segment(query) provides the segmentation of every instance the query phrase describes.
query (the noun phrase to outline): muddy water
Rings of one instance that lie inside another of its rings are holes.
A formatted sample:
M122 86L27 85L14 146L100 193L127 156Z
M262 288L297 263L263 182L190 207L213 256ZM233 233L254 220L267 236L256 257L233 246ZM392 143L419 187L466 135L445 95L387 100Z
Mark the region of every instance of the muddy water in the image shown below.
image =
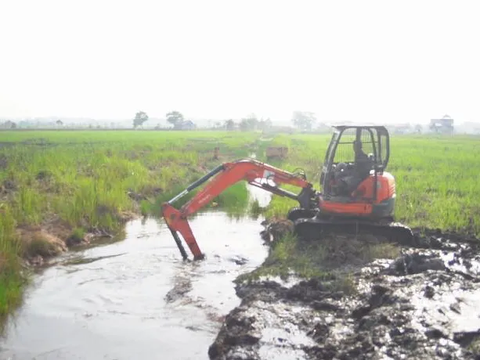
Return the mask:
M232 282L238 275L258 267L266 257L267 251L259 236L261 219L232 220L223 211L201 213L190 222L201 248L207 256L206 260L194 263L183 261L169 231L162 222L153 219L133 221L127 225L125 240L69 254L37 276L27 292L24 304L10 321L4 338L0 342L0 359L207 359L208 346L214 341L224 316L240 303ZM261 189L251 189L251 193L264 206L270 198Z

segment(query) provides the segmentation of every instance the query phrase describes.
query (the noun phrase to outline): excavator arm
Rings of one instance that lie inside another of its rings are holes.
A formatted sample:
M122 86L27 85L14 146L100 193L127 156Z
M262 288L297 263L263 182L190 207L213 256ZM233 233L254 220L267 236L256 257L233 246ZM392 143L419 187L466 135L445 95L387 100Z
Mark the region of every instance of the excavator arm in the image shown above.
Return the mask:
M243 179L250 184L266 190L274 194L291 198L298 201L301 207L309 209L315 206L315 192L311 183L307 182L304 174L294 174L252 159L246 159L222 164L189 186L181 193L162 205L163 216L184 259L189 258L178 235L180 233L191 251L196 261L205 258L198 245L188 222L188 216L198 211L226 189ZM212 178L212 180L188 202L178 210L171 204L203 184ZM280 188L277 184L288 184L303 188L298 195Z

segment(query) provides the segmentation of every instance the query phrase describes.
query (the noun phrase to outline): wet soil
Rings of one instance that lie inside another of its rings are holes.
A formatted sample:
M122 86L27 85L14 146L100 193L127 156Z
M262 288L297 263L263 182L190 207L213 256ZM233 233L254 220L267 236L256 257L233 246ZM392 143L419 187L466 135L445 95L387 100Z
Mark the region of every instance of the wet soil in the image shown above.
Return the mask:
M426 230L421 234L417 232L412 243L401 248L400 256L395 259L377 259L370 263L359 266L348 273L353 291L332 290L324 280L301 280L294 277L288 282L279 279L269 278L240 283L236 287L237 294L242 300L240 305L228 314L216 339L209 349L210 359L427 359L480 359L480 241L472 236Z

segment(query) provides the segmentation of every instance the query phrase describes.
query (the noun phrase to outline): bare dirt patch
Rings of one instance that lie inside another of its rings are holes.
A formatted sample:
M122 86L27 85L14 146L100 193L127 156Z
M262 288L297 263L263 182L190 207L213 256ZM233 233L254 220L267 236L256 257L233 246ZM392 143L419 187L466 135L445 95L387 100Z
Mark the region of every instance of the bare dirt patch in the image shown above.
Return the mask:
M30 226L30 227L17 228L17 235L21 241L22 251L29 264L34 265L43 265L44 260L58 255L67 250L65 242L58 237L48 232L44 229L38 226Z

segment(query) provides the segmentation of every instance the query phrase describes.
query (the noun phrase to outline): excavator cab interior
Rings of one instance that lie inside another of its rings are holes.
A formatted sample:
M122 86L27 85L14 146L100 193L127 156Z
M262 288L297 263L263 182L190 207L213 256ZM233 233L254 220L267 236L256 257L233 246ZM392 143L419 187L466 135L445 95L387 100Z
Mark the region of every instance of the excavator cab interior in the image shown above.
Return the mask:
M354 201L356 191L362 182L367 178L372 176L375 177L382 173L388 164L389 156L389 137L387 129L382 126L354 126L346 125L344 126L335 126L322 169L320 184L324 198L327 200L332 200L344 202ZM376 181L371 181L371 186L376 186ZM372 189L371 194L376 195L376 189Z

